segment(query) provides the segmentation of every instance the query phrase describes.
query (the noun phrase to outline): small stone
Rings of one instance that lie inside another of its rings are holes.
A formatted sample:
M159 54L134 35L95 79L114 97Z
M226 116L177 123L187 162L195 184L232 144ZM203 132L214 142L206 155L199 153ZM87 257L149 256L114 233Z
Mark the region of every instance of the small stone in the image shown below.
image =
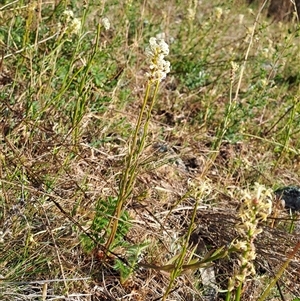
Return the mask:
M290 187L285 187L278 189L274 192L277 198L284 200L286 209L290 209L294 211L300 211L300 189L299 187L289 186Z

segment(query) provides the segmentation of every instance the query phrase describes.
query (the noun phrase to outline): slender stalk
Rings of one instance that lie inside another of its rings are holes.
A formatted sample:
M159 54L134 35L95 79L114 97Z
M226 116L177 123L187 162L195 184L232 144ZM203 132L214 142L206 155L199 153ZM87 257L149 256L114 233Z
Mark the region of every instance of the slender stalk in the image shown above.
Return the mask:
M242 284L241 282L236 291L235 297L235 301L240 301L241 297L242 288Z
M185 238L185 242L183 246L179 257L171 274L171 278L168 286L163 296L162 301L166 301L166 299L170 292L176 279L180 274L182 270L184 265L184 261L187 251L190 239L193 229L195 219L197 211L199 200L197 197L194 207L192 215L187 234Z
M144 127L143 133L140 142L139 139L139 133L141 129L143 117L148 101L152 84L152 81L148 81L142 105L135 128L127 159L126 162L126 166L120 182L119 194L118 195L117 203L110 226L111 226L111 231L106 243L105 247L108 251L115 238L121 213L125 202L131 193L136 177L136 173L138 165L138 159L140 155L143 150L146 137L152 109L154 104L156 94L157 94L159 83L157 80L155 90L150 107L147 113L147 118Z
M225 301L230 301L231 293L231 291L227 290L227 292L226 296Z
M295 102L290 111L289 112L289 117L286 126L286 131L284 137L283 147L282 147L279 155L274 165L273 170L275 170L280 162L285 152L285 151L289 149L289 144L293 127L293 122L295 119L295 115L297 111L297 109L296 105L299 100L295 100Z
M92 65L95 56L99 48L100 36L101 28L101 24L99 23L97 28L97 32L96 41L93 51L89 60L87 64L84 69L83 75L78 89L78 97L77 97L74 111L72 120L73 136L73 143L75 147L77 144L78 139L79 135L79 124L82 118L83 112L84 112L88 96L86 92L84 92L85 87L86 85L88 73Z
M243 76L246 66L247 61L249 56L251 47L252 47L255 31L257 25L259 20L259 18L264 8L268 1L269 0L265 0L261 6L256 16L256 17L253 28L251 32L249 44L245 55L244 61L242 65L238 82L234 99L235 102L238 98L240 89Z
M148 76L148 80L144 97L137 121L126 161L126 165L121 178L116 207L115 209L109 225L110 233L106 242L105 247L108 252L115 239L121 214L126 202L132 191L138 172L140 157L144 149L145 143L148 133L148 129L152 111L158 91L159 84L170 70L170 63L164 60L164 56L168 55L170 49L163 39L150 38L149 42L149 46L146 51L147 56L150 64ZM146 110L151 90L154 86L154 91L152 95L152 99L146 114L147 115L143 126L143 117Z
M213 153L211 154L209 162L206 165L202 172L203 176L212 165L215 161L218 155L222 141L229 127L230 122L232 114L234 111L236 107L236 101L234 101L233 96L233 86L234 80L235 70L232 70L232 77L230 81L229 102L226 108L224 119L224 120L217 131L216 137L216 141L214 142L213 149Z

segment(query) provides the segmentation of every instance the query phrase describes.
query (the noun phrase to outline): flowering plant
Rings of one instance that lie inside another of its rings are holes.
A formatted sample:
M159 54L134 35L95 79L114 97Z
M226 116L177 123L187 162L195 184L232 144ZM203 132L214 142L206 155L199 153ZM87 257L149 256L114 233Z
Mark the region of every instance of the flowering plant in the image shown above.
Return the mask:
M156 81L156 80L160 82L160 81L166 77L167 73L171 72L170 71L170 62L165 60L164 57L168 55L169 53L169 49L168 45L163 39L159 39L152 37L149 41L149 46L146 50L146 55L148 56L150 64L149 69L150 67L150 72L148 73L147 74L150 80Z
M118 229L118 225L122 212L127 200L131 195L140 164L139 160L144 148L148 132L148 127L150 122L151 114L156 98L161 80L165 78L167 73L170 71L170 63L163 58L169 53L169 48L167 44L163 39L159 39L152 37L149 42L149 47L145 50L149 61L149 71L147 74L149 80L148 81L141 109L138 118L125 162L125 169L121 177L116 206L110 225L110 233L105 246L108 251L114 242L116 234ZM151 93L153 86L154 88L153 94ZM146 117L144 121L143 120L144 114Z
M267 217L271 214L272 208L272 191L257 183L255 183L254 191L242 191L242 204L240 208L239 215L241 222L236 225L236 229L240 236L239 238L232 243L232 249L238 252L239 265L239 269L229 281L228 290L226 301L230 300L230 296L232 291L237 288L235 300L240 300L240 296L243 283L249 275L255 275L255 269L253 263L256 257L256 251L254 243L255 238L262 232L262 228L259 226L259 222L266 221Z

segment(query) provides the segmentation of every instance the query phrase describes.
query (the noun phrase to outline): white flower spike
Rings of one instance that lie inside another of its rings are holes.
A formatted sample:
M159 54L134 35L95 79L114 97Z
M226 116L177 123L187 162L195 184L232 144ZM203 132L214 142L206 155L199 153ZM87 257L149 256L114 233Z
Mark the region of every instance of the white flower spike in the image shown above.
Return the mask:
M146 54L149 60L150 64L149 69L150 67L150 72L148 73L147 74L150 80L155 81L159 81L159 82L166 77L167 73L171 72L170 71L170 62L165 60L164 57L168 55L169 53L169 47L167 43L162 39L158 39L154 37L151 37L149 41L149 46L146 50Z
M101 22L105 30L109 30L110 28L110 22L108 18L107 17L103 17L105 18L102 18Z

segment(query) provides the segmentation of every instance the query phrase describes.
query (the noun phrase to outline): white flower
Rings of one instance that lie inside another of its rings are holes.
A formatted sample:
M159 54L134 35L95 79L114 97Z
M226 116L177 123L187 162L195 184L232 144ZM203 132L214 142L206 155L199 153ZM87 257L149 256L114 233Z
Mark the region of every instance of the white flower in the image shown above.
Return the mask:
M74 15L73 11L69 10L67 10L62 13L63 17L61 20L63 24L62 25L59 21L60 26L63 26L64 33L67 33L67 35L78 34L80 33L81 26L81 22L80 19L74 17Z
M156 34L156 39L161 40L161 39L165 39L165 33L163 32L159 32L161 33Z
M149 46L146 50L146 54L150 62L150 73L148 73L148 76L150 80L156 80L160 81L166 77L167 73L171 72L170 71L170 62L165 60L164 57L169 54L169 47L167 43L162 39L158 39L153 37L151 37L149 41Z
M105 29L105 30L109 30L110 28L110 23L108 18L107 17L103 17L105 18L102 18L101 22L103 26Z
M81 26L81 22L78 18L74 18L70 24L68 30L69 33L72 34L79 34L80 32Z
M74 18L74 14L73 11L69 10L65 10L63 13L63 15L66 19L66 22L68 22L72 19Z
M241 240L237 240L231 245L238 250L245 251L248 249L248 243L245 241Z
M187 10L187 19L190 20L194 20L195 19L195 15L196 13L195 9L189 8Z
M223 13L223 9L220 7L216 7L215 10L215 15L217 20L220 20L221 16L222 18Z

